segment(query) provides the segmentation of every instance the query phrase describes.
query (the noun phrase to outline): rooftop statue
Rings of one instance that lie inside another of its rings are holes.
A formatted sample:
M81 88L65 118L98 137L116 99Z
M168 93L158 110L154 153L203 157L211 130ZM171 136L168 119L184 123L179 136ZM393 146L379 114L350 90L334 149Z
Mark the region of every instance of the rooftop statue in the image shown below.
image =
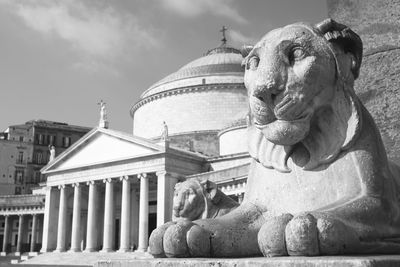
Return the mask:
M367 254L400 252L400 214L399 189L400 167L388 162L379 132L371 116L356 96L353 86L358 76L362 58L362 42L358 35L346 26L329 19L313 26L303 23L292 24L269 32L251 49L245 49L245 84L248 90L252 124L248 127L249 141L249 151L252 159L245 196L241 205L233 211L219 218L190 221L169 222L153 231L150 240L150 252L157 257L241 257L263 255L268 257L291 255L312 256L357 253Z
M163 141L167 141L169 140L168 131L168 127L165 121L163 121L163 126L161 135L160 140Z

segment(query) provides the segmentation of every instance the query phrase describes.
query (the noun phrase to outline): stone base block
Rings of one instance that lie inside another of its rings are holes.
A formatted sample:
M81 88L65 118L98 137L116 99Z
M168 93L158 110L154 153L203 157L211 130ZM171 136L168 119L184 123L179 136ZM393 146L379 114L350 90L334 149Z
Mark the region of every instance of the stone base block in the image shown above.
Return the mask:
M31 258L31 256L27 255L22 255L21 257L21 261L25 261Z
M21 252L14 252L13 256L14 255L15 256L19 256L17 257L21 256Z
M28 255L32 257L40 255L39 254L39 252L29 252Z
M379 255L375 256L336 256L314 257L288 257L266 258L262 257L256 258L225 259L195 258L176 258L170 259L166 258L160 259L148 259L99 261L93 266L100 267L154 267L158 266L169 267L187 267L185 266L202 267L216 266L223 267L247 267L251 266L280 267L315 267L319 266L330 267L334 267L338 266L345 267L358 267L362 266L375 267L395 267L400 266L400 255Z
M7 256L7 253L6 252L2 252L1 251L0 256Z
M22 260L16 259L12 259L11 262L11 264L19 264L21 261Z

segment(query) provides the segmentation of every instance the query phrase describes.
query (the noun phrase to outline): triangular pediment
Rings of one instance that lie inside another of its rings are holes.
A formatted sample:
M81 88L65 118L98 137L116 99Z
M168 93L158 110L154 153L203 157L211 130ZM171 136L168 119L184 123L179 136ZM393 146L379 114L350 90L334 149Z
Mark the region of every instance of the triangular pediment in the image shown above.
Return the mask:
M51 171L72 169L80 167L92 166L98 164L110 162L147 155L154 153L158 153L163 151L163 147L155 144L148 140L140 138L124 133L101 128L98 128L93 130L79 140L72 146L57 157L42 169L43 174L44 173Z

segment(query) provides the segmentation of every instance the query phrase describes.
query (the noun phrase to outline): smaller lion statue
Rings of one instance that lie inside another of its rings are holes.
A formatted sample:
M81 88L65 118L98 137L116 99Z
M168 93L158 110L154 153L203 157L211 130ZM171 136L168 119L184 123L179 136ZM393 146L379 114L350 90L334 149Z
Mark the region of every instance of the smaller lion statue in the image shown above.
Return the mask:
M175 184L175 191L173 201L173 221L184 219L192 221L197 219L214 218L221 216L228 213L240 205L239 204L219 190L216 184L208 180L200 181L192 179L179 183Z

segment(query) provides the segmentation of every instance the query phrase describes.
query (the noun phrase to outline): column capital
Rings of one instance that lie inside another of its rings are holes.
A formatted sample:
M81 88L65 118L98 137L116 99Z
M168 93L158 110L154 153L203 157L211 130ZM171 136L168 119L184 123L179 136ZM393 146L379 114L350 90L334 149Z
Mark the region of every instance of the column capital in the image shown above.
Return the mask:
M31 213L32 217L37 217L38 214L32 214Z
M166 173L170 174L165 170L160 170L162 171L157 171L156 174L156 176L162 176L168 174Z
M66 185L64 184L62 185L58 185L58 189L64 189Z
M80 185L80 183L72 183L71 186L74 187L79 187Z
M157 177L161 176L165 176L167 175L171 177L171 178L175 178L178 179L182 178L182 176L176 173L165 171L167 170L160 170L162 171L157 171L156 174Z
M103 178L103 183L111 183L116 182L112 179L114 178L105 178L104 180Z
M128 181L130 180L130 177L127 175L123 175L125 176L122 176L118 179L121 181L125 180Z
M86 184L86 185L90 186L88 185L97 185L98 184L96 180L89 180L91 181L87 181Z
M147 178L147 173L141 173L137 175L138 179Z

